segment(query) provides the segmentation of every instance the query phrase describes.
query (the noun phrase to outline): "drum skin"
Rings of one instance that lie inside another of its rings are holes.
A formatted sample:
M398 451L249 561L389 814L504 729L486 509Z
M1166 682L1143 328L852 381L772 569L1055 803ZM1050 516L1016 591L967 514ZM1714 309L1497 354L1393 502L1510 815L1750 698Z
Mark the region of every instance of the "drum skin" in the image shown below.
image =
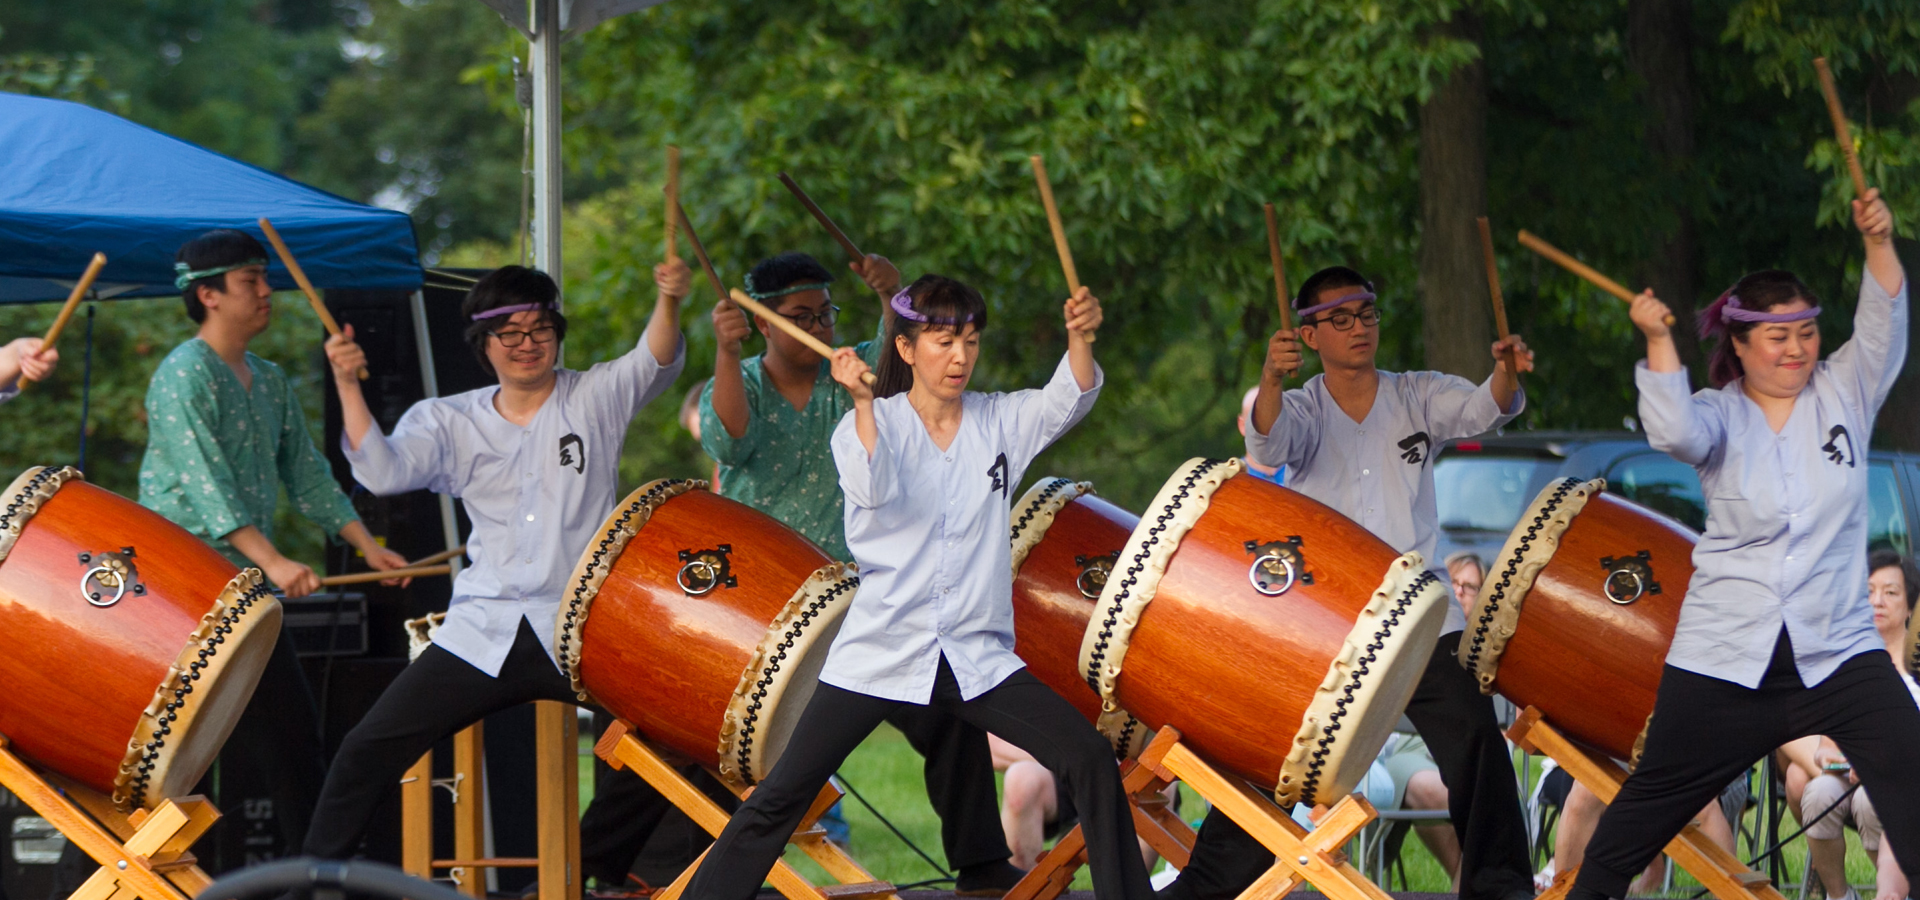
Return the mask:
M0 630L9 645L0 658L0 729L17 753L104 794L113 794L131 739L143 740L141 718L222 590L240 574L234 565L196 537L139 504L76 478L62 485L30 518L0 566ZM128 592L110 607L90 605L79 589L93 559L131 547L140 593ZM205 681L198 685L203 696L226 694L216 705L231 713L250 696L257 671L230 692L216 691ZM204 750L216 750L231 730L231 719L211 725L219 733L200 737ZM278 631L278 608L257 613L270 627L263 636L268 650ZM196 773L178 773L170 780L191 785L205 767ZM176 745L190 744L183 728L169 736ZM149 806L164 798L157 789L144 798Z
M1078 583L1091 566L1111 565L1137 524L1138 517L1090 493L1073 500L1059 510L1039 543L1028 554L1014 580L1012 597L1015 627L1015 651L1037 679L1064 697L1092 721L1098 721L1102 703L1079 670L1079 647L1105 579L1090 575L1088 583L1095 593L1093 599L1084 595Z
M776 617L811 574L833 562L817 545L762 512L702 489L691 489L662 501L613 562L582 630L578 676L596 702L633 725L642 734L706 766L717 766L722 729L729 703ZM687 564L680 553L698 554L723 548L731 587L722 584L704 595L692 596L675 579Z
M1156 594L1141 616L1114 688L1123 707L1150 727L1175 726L1189 744L1220 765L1261 785L1273 785L1318 687L1398 553L1369 532L1324 504L1249 475L1228 478L1213 494L1209 506L1174 552ZM1282 540L1301 535L1298 553L1313 583L1299 582L1277 598L1254 591L1247 572L1255 557L1245 542Z
M1591 496L1560 538L1558 547L1525 596L1516 627L1500 658L1494 688L1522 709L1534 705L1554 727L1574 739L1623 760L1634 758L1637 740L1647 724L1693 570L1691 558L1697 539L1684 525L1608 492ZM1645 563L1657 588L1624 605L1609 600L1605 590L1610 570L1646 551ZM1490 592L1508 560L1494 560L1485 580ZM1476 624L1470 620L1467 638Z

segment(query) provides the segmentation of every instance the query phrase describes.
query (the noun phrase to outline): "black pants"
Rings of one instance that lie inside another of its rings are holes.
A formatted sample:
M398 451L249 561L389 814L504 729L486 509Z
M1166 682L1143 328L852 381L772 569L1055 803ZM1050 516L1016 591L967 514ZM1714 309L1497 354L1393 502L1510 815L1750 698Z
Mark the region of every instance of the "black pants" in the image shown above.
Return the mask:
M1525 820L1521 811L1512 760L1494 714L1492 698L1481 694L1473 677L1454 658L1462 633L1443 634L1405 712L1424 738L1449 792L1449 815L1461 842L1460 900L1498 900L1519 893L1533 894ZM1217 808L1208 813L1197 836L1189 863L1176 881L1159 891L1159 900L1230 900L1275 864L1274 855Z
M497 679L435 644L402 672L344 739L329 770L305 840L305 854L342 860L357 852L376 807L396 786L407 769L442 739L496 711L538 700L578 703L569 682L548 655L524 618Z
M1070 785L1084 825L1096 896L1102 900L1144 900L1152 893L1138 849L1130 811L1110 745L1074 707L1023 669L972 700L963 700L950 666L942 657L929 704L1021 748ZM854 749L889 713L910 705L821 684L809 703L780 759L729 823L688 886L687 896L696 900L751 900L822 785Z
M1824 734L1837 742L1880 813L1886 837L1904 871L1920 872L1920 776L1912 769L1912 752L1920 743L1920 710L1884 650L1855 655L1818 685L1806 688L1800 678L1784 628L1761 684L1755 689L1669 666L1664 668L1641 761L1599 820L1571 894L1587 900L1624 896L1630 882L1730 779L1782 744L1807 735Z
M303 845L327 769L318 724L319 716L309 683L287 634L282 632L262 671L255 691L221 752L224 757L239 760L252 771L263 773L270 781L274 815L287 853L292 856Z

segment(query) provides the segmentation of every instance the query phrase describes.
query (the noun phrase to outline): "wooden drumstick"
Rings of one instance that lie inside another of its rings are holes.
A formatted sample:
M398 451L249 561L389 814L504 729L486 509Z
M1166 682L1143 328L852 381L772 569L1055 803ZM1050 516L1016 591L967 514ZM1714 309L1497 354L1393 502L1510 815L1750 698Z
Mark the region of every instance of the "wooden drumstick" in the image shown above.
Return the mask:
M1483 249L1484 260L1497 332L1501 340L1506 340L1510 335L1489 221L1486 216L1476 218ZM1517 382L1519 378L1516 359L1511 356L1504 361L1509 374Z
M850 260L857 263L865 261L866 257L855 244L787 173L781 172L776 176L825 229L834 240L839 244Z
M730 300L750 312L768 321L825 358L831 359L835 351L832 347L821 341L783 315L777 313L750 297L743 291L737 288L730 291ZM861 376L864 382L872 386L877 380L873 372L869 371Z
M1601 289L1630 304L1636 295L1616 282L1522 228L1517 235L1521 244ZM1671 327L1676 321L1670 313L1662 321Z
M681 151L677 145L667 145L667 172L665 190L666 201L665 218L665 255L668 260L676 259L678 255L676 236L677 225L675 212L679 198L680 162Z
M337 322L330 313L283 240L267 218L258 218L258 224L301 290L306 296L328 333L333 336L340 336L342 332ZM361 366L357 373L360 380L365 381L371 376L366 367Z
M439 565L419 565L390 570L361 572L324 577L319 582L322 586L329 587L405 578L426 577L451 574L451 565L441 564Z
M467 548L464 544L457 547L437 553L409 563L409 566L425 566L449 561L454 558L465 554Z
M702 243L698 237L683 209L675 199L670 207L677 216L690 244L693 248L696 256L720 300L727 300L727 290L711 263Z
M1081 286L1063 224L1056 205L1049 178L1041 155L1035 154L1030 159L1045 211L1071 296L1078 296ZM1094 342L1096 335L1090 334L1085 336L1089 343Z
M1842 108L1835 83L1825 57L1818 57L1814 61L1824 97L1833 125L1837 141L1843 153L1858 198L1864 196L1868 188L1864 173L1855 152L1849 126Z
M1274 281L1279 310L1279 322L1282 329L1291 329L1289 300L1284 271L1283 259L1279 241L1277 219L1274 205L1267 202L1264 206L1264 214Z
M101 270L108 260L104 253L96 252L43 338L41 347L43 351L54 346L64 328L79 304L84 298ZM17 389L24 390L32 380L22 373L17 380Z

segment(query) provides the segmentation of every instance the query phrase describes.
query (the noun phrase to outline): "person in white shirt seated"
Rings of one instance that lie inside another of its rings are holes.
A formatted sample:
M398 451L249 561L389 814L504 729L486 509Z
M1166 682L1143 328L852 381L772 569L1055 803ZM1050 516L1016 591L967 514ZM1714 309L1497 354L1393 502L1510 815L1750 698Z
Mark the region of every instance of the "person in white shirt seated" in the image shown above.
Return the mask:
M1822 736L1804 738L1781 748L1789 760L1789 805L1806 827L1809 861L1829 899L1859 900L1845 875L1845 828L1857 829L1863 850L1875 862L1877 874L1876 900L1906 900L1910 885L1888 843L1883 841L1880 819L1864 788L1854 789L1860 782L1834 742ZM1920 587L1913 563L1891 549L1878 549L1869 555L1869 590L1874 626L1919 705L1920 689L1908 667L1908 626Z
M1103 900L1146 900L1152 894L1111 745L1072 705L1031 675L1014 651L1009 521L1011 499L1032 459L1087 414L1103 382L1091 344L1102 318L1099 301L1084 288L1063 304L1068 351L1045 388L1000 394L968 392L988 312L979 292L951 278L927 274L894 296L875 385L862 380L870 370L851 347L835 351L831 373L854 402L830 439L844 494L845 536L862 582L831 647L815 690L779 759L723 830L687 887L687 896L709 900L751 900L824 782L881 721L903 705L936 706L1027 751L1068 785L1085 834L1096 896Z

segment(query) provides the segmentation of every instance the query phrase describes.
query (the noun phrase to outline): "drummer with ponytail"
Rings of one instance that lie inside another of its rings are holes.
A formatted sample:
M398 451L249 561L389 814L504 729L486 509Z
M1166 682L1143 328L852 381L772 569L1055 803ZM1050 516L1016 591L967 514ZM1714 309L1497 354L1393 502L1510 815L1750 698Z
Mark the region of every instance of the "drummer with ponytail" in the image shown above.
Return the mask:
M819 684L779 760L721 833L686 890L699 900L750 900L827 778L889 713L909 705L943 709L1026 750L1067 785L1083 823L1096 896L1103 900L1146 900L1152 894L1110 745L1072 705L1030 675L1013 651L1009 503L1032 459L1088 413L1103 382L1091 345L1103 317L1098 299L1083 288L1063 305L1068 350L1044 388L991 394L968 391L989 311L979 291L953 278L927 274L890 298L891 317L874 385L863 380L872 370L850 347L835 352L832 375L853 397L853 409L840 422L831 441L845 498L846 539L862 581L821 672Z
M1869 526L1867 445L1876 415L1901 371L1907 350L1908 294L1903 268L1893 248L1893 217L1874 189L1853 202L1853 217L1866 249L1851 339L1822 360L1821 301L1797 276L1774 269L1743 276L1701 314L1700 335L1713 340L1708 389L1692 393L1663 304L1649 290L1634 299L1630 315L1647 340L1647 358L1636 367L1641 420L1651 445L1696 468L1707 500L1706 528L1692 556L1694 571L1662 674L1640 761L1598 823L1571 895L1584 900L1624 896L1631 877L1647 865L1710 797L1772 749L1808 735L1825 734L1837 743L1880 809L1886 839L1904 871L1920 871L1920 780L1910 764L1911 748L1920 745L1920 712L1874 627L1866 567Z

